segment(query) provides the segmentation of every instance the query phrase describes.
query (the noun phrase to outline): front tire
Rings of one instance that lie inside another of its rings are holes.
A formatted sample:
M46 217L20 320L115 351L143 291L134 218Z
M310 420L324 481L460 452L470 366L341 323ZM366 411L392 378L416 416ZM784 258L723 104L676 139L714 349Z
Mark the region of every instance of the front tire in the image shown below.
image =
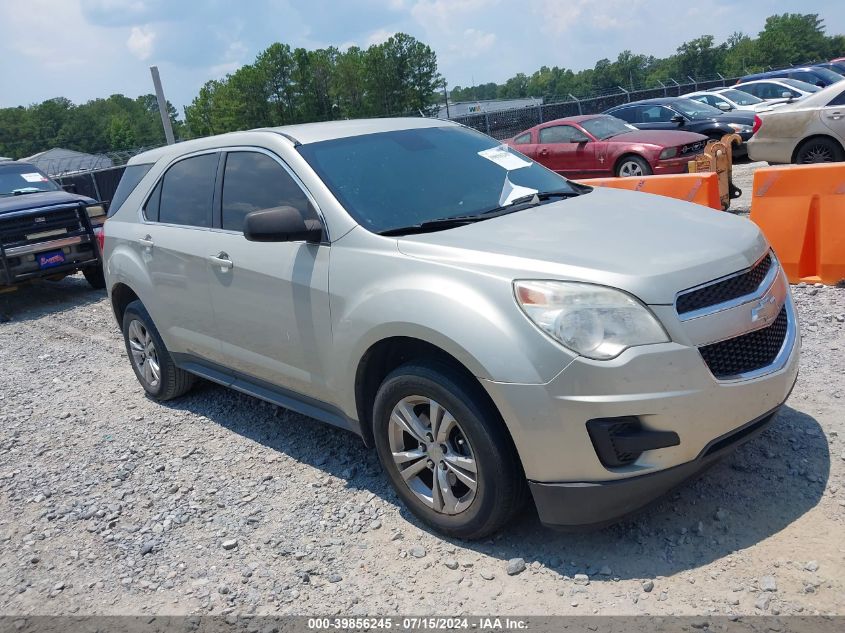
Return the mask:
M126 350L137 379L148 394L153 398L160 401L166 401L182 395L191 389L195 381L195 376L177 367L171 357L147 310L140 301L136 299L125 308L122 325Z
M841 162L845 160L845 155L843 155L843 149L832 139L821 137L809 139L802 144L796 154L795 164L809 164L822 163Z
M380 461L398 495L413 514L438 531L449 536L467 539L478 539L499 530L523 507L526 496L525 477L510 438L499 415L483 397L479 387L447 365L420 362L403 365L388 375L377 392L373 412L374 439Z
M654 174L651 167L646 160L638 156L624 156L619 162L616 168L616 177L647 176Z

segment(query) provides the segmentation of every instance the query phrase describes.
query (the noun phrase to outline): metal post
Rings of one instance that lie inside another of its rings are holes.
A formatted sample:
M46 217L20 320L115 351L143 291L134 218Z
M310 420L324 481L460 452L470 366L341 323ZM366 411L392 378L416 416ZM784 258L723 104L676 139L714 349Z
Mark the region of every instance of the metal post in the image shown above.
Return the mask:
M489 137L490 133L490 128L489 113L485 111L484 113L485 119L485 125L486 133Z
M677 81L670 77L669 80L670 81L674 83L677 88L678 86L678 93L680 96L680 85Z
M542 103L538 101L537 110L538 108L538 113L539 123L543 124L543 105Z
M719 73L717 71L717 74L722 81L723 87L726 87L726 78Z
M448 98L447 85L445 80L444 79L443 86L443 91L446 109L447 120L448 119L450 119L449 101Z
M697 81L692 77L688 75L688 79L692 82L694 87L694 91L697 91Z
M583 114L580 100L570 93L568 95L571 99L575 101L577 105L579 115Z
M668 95L667 91L667 87L664 83L659 80L656 80L659 85L663 88L664 96L665 97L669 96Z
M630 102L630 92L628 91L624 88L620 86L616 86L623 92L624 92L627 98L627 102Z
M151 66L150 69L156 93L156 95L166 139L168 145L175 143L175 140L169 115L167 111L167 103L165 99L163 90L157 66Z

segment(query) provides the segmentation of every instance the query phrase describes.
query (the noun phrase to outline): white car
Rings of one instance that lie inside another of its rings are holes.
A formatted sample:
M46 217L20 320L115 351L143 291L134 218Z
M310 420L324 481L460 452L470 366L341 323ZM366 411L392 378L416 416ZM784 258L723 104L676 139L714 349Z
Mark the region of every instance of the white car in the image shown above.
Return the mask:
M845 85L838 83L821 90L799 101L781 106L771 111L758 113L755 118L755 132L748 144L748 153L752 160L773 163L813 163L845 161Z
M784 78L778 79L765 79L736 84L733 88L757 97L765 101L782 100L797 100L818 92L822 88L799 80Z
M733 88L722 88L713 90L699 91L684 95L686 98L710 105L726 112L735 110L757 112L767 109L777 104L789 102L787 98L775 99L766 101L749 93Z

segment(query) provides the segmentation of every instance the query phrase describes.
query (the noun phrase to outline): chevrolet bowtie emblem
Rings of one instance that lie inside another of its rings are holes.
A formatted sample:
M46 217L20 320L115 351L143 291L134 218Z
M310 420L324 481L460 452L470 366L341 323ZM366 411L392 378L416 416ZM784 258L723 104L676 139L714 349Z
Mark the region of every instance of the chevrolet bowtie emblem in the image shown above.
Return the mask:
M772 320L777 316L779 309L775 296L768 296L760 299L758 303L751 309L751 320L753 324L759 321L767 322Z

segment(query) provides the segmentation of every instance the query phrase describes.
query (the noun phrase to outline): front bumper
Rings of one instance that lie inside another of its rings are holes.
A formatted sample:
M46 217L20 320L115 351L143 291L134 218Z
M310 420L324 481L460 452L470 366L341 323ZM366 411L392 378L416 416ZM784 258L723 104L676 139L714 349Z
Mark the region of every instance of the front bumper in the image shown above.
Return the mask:
M776 409L714 440L692 461L667 469L625 479L601 482L545 483L528 481L542 524L564 529L569 528L602 527L646 506L685 481L700 473L742 444L756 437L769 426L776 413Z
M532 385L482 381L509 428L544 523L560 525L596 524L615 519L645 504L714 461L728 449L726 438L738 439L743 430L769 417L788 398L797 378L800 349L797 316L785 278L778 267L766 279L775 278L769 286L766 281L751 300L742 299L712 313L679 318L673 306L651 306L671 336L672 342L631 348L612 361L594 361L579 356L547 384ZM744 374L715 378L698 349L715 341L741 336L760 304L760 296L775 300L787 311L790 327L775 361L769 366ZM645 451L623 466L610 465L600 457L587 429L589 420L618 418L636 418L646 432L677 434L678 443Z

